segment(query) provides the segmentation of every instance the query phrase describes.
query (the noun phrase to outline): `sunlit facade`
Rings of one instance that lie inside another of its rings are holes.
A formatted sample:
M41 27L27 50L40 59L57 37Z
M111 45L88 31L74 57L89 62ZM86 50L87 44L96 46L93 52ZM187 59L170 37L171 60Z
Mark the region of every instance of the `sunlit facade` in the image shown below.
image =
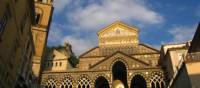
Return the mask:
M164 88L166 85L164 73L161 67L158 63L160 56L160 51L153 48L145 44L139 42L138 37L139 29L136 27L128 25L120 21L117 21L113 23L102 29L97 33L99 41L99 45L80 55L78 64L74 66L70 66L66 65L62 70L64 64L71 64L69 57L63 57L68 55L64 53L63 54L61 49L55 49L59 53L52 53L48 55L49 57L44 58L50 65L46 63L42 72L42 78L41 85L46 88L114 88L155 88ZM56 65L60 63L58 62L63 62L63 61L67 61L61 65ZM58 67L60 70L53 68ZM72 52L69 49L68 52ZM56 57L60 56L60 58Z

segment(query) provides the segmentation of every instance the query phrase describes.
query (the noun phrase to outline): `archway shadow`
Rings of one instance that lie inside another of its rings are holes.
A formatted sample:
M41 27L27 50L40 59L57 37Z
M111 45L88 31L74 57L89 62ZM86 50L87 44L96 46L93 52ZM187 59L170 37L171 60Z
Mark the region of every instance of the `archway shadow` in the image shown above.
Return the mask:
M109 83L106 78L105 78L102 76L98 77L95 81L95 86L94 84L95 88L109 88Z
M120 80L123 84L121 85L124 85L124 88L128 88L127 79L127 71L126 66L123 62L119 61L117 61L117 63L116 61L112 67L113 81L114 82L116 80Z
M130 88L147 88L146 85L147 87L146 83L145 78L144 80L143 76L139 75L135 75L132 79L131 81L131 85Z

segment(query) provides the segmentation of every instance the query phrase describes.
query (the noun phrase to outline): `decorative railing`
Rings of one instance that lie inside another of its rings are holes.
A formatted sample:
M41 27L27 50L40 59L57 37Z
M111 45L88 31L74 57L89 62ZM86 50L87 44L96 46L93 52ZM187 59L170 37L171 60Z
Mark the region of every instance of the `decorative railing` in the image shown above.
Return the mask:
M186 57L186 61L200 61L200 52L197 52L193 53L188 53Z

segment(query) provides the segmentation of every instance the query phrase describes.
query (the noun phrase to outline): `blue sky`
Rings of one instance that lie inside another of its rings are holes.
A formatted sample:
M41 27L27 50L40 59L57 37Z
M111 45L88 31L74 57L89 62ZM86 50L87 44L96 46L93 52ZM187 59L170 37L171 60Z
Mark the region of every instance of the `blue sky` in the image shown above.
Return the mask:
M80 55L82 53L93 47L97 46L98 42L96 32L102 28L108 25L117 20L120 20L130 25L138 27L140 31L140 42L147 44L155 48L159 49L161 45L166 44L182 43L192 39L198 23L200 22L200 1L198 0L138 0L54 0L54 12L49 34L48 41L48 46L54 46L61 45L65 42L69 42L72 46L72 48L76 55Z

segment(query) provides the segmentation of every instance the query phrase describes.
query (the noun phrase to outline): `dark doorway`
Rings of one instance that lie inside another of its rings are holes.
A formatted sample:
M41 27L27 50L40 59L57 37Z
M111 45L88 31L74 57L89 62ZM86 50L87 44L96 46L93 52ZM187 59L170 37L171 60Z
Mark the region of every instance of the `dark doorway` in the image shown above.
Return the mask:
M103 77L101 76L97 78L95 82L95 88L109 88L109 84L108 81Z
M127 79L127 72L126 67L124 63L120 61L119 61L115 62L115 64L113 66L112 71L113 77L113 81L118 80L120 80L123 84L125 88L128 88Z
M135 75L131 81L131 88L146 88L146 82L144 78L140 75L136 75L136 77Z

